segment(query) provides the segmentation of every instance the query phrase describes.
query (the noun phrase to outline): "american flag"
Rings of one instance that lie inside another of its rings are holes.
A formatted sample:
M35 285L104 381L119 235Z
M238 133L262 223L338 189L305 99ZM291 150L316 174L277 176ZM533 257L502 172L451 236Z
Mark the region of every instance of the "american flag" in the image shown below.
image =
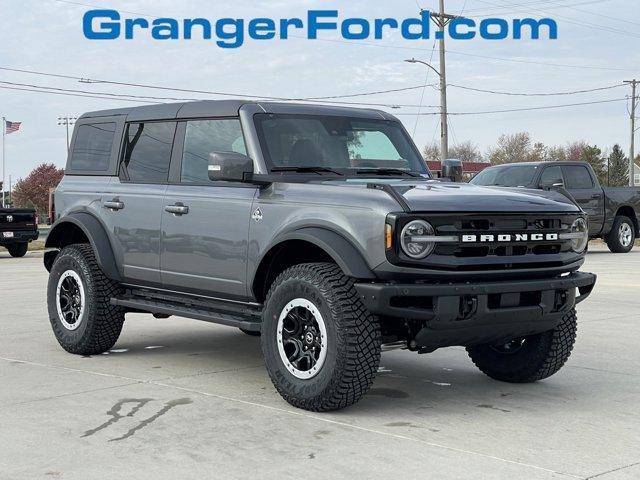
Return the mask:
M19 130L21 126L21 122L17 122L5 121L5 133L8 134L14 133L18 131Z

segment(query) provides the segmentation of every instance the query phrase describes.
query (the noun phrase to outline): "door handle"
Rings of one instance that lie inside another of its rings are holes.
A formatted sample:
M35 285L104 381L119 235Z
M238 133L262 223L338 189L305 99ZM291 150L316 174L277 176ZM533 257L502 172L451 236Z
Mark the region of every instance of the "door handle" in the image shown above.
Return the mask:
M105 208L115 211L124 209L125 205L123 202L113 199L115 200L109 201L105 201L103 204Z
M173 205L169 205L165 206L165 211L172 214L177 215L175 216L185 215L189 213L189 207L178 203L177 203Z
M591 197L591 199L600 199L600 194L593 194Z

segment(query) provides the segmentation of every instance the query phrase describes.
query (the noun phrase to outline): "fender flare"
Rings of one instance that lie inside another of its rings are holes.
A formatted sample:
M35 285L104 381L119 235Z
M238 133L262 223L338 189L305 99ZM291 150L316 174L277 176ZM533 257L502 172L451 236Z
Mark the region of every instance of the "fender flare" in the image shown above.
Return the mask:
M101 269L108 278L117 281L123 281L117 266L114 253L106 231L102 223L91 214L84 212L75 212L59 219L53 226L49 234L45 243L45 248L59 248L66 245L65 241L65 225L72 224L79 228L87 238L94 252L97 262ZM52 265L52 258L45 257L45 267L48 261Z
M302 240L313 244L324 250L338 265L343 271L348 276L359 279L375 279L376 277L358 249L349 241L335 231L319 227L302 227L302 228L288 232L277 237L265 251L258 264L259 266L267 254L271 249L279 244L289 240Z

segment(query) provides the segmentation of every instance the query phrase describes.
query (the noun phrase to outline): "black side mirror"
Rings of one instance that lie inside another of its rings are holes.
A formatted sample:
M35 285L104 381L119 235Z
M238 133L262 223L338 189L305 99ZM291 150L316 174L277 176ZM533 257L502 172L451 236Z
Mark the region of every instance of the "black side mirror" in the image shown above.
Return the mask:
M442 161L442 172L441 174L442 178L448 179L452 182L461 182L463 175L463 166L461 161L456 159L446 159Z
M209 179L213 181L220 181L241 182L246 181L246 178L252 174L254 170L253 165L253 160L245 155L234 152L213 152L209 154L208 175Z

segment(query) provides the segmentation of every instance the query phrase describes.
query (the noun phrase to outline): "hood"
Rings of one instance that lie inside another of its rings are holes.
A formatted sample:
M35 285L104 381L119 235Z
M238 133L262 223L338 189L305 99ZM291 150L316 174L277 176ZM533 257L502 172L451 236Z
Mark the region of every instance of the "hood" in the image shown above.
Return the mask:
M502 213L549 212L557 213L564 212L571 213L581 211L572 201L559 192L528 189L517 189L498 187L487 187L458 183L445 183L437 181L416 182L411 180L394 183L380 182L388 184L395 192L401 195L411 211L456 212L498 212Z

